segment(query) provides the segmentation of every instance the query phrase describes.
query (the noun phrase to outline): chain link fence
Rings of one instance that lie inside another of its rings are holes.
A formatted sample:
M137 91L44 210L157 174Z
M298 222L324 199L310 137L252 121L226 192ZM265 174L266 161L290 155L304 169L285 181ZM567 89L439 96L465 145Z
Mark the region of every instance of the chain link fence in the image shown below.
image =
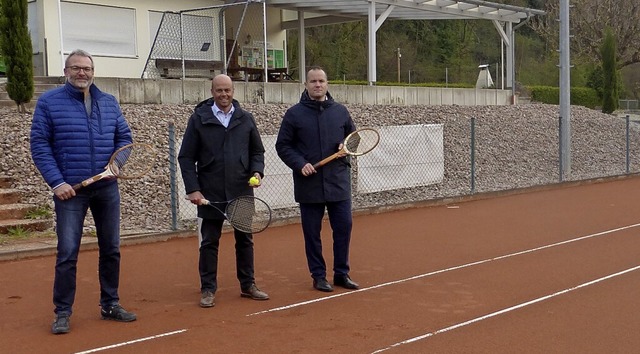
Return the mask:
M384 201L383 192L406 190L441 183L444 175L443 124L419 124L403 126L376 127L382 137L377 147L366 155L350 157L351 162L352 192L354 208L360 208L369 205L371 200ZM299 216L297 204L294 200L292 170L280 160L275 149L276 135L263 135L262 139L265 147L265 159L264 184L255 190L255 196L265 200L273 210L275 220ZM196 221L197 207L185 199L185 192L177 157L182 138L176 135L175 125L169 125L169 160L171 176L172 225L174 229L194 228Z
M562 175L558 157L559 135L559 120L535 118L527 115L536 113L535 109L520 118L483 118L466 117L439 119L432 116L416 119L416 123L382 126L367 125L379 130L381 138L379 145L368 154L351 158L353 209L382 208L423 201L465 196L493 191L508 190L555 183L638 173L640 168L640 126L628 118L609 117L606 122L598 122L599 118L583 118L580 113L576 114L572 142L572 173L566 177ZM265 176L263 185L255 190L255 194L267 202L273 209L275 221L300 217L298 207L294 200L291 170L281 162L275 150L276 130L272 127L260 127L265 148ZM177 159L182 133L172 126L169 130L169 162L171 174L171 205L172 225L173 230L192 229L196 226L196 207L187 201ZM366 126L366 117L357 118L356 124L360 127ZM403 112L388 113L396 118L404 116ZM397 111L402 107L388 108Z

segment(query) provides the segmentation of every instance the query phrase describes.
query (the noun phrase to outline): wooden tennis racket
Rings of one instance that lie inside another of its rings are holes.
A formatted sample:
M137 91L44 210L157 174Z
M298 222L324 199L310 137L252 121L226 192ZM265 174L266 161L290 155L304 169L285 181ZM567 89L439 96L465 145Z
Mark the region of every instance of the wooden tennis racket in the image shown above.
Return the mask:
M349 134L344 140L342 149L330 156L329 156L313 165L316 169L342 156L346 153L347 155L356 156L364 155L374 149L378 145L380 138L378 131L373 128L361 128Z
M150 144L140 143L132 143L124 146L115 151L112 155L106 167L104 172L89 178L73 186L73 190L78 190L102 179L112 177L126 179L133 179L142 177L148 173L152 168L155 162L155 151Z
M230 201L222 202L211 202L205 199L200 200L200 205L207 205L216 209L223 214L231 226L240 231L247 233L258 233L263 231L270 225L272 217L272 212L270 207L266 202L259 198L251 196L240 196ZM214 204L226 204L225 211Z

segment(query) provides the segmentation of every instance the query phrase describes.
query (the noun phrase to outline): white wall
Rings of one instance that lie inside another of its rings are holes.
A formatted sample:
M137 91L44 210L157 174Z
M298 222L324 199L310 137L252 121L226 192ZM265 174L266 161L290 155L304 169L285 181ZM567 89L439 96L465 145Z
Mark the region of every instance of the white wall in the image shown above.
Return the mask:
M170 1L148 0L83 0L81 1L62 1L68 4L72 3L94 5L101 5L118 8L135 10L135 53L131 55L108 55L94 54L94 59L96 66L96 76L119 78L137 78L141 76L152 45L152 37L150 30L149 11L177 11L223 5L224 1L206 0L190 0ZM60 25L59 0L34 0L30 7L35 13L37 20L35 24L37 30L33 31L34 41L34 50L47 51L45 64L48 76L63 76L63 67L64 57L60 50L62 29ZM286 37L284 33L276 27L271 29L278 29L268 40L274 42L274 47L281 48ZM272 9L268 10L268 24L272 21L279 21L280 15L279 10ZM251 14L258 17L262 24L262 12ZM70 50L86 48L67 48L66 55ZM87 28L87 35L91 36L91 30ZM249 18L250 22L258 19ZM254 4L253 8L261 8Z

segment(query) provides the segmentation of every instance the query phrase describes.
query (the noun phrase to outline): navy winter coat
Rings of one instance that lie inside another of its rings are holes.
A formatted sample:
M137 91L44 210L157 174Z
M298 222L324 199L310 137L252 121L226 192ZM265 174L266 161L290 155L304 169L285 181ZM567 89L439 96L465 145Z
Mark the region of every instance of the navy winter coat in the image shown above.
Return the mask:
M214 115L212 109L214 102L212 98L198 104L194 112L189 119L180 150L178 158L187 194L197 191L201 192L206 199L217 202L224 202L242 195L253 195L253 188L248 185L248 181L256 172L264 176L264 147L252 114L242 109L237 101L233 99L234 112L226 129ZM207 206L198 206L198 217L213 219L220 219L224 217L212 208ZM225 205L215 205L224 208Z
M350 162L348 157L337 159L319 168L316 173L306 177L302 175L301 170L306 163L314 164L338 151L338 147L343 141L346 136L355 130L355 126L346 107L334 101L328 92L325 101L318 101L311 99L305 89L301 96L300 102L288 109L283 118L275 146L278 154L282 161L293 170L294 190L295 200L300 203L320 203L341 201L351 199L351 191Z
M89 86L92 99L92 111L90 117L87 113L84 102L84 93L67 82L65 85L45 92L37 101L33 118L30 139L32 159L48 185L53 188L65 183L73 185L104 171L112 154L119 148L132 142L131 131L114 96L101 91L94 85ZM112 179L99 181L88 187L95 188L116 182Z

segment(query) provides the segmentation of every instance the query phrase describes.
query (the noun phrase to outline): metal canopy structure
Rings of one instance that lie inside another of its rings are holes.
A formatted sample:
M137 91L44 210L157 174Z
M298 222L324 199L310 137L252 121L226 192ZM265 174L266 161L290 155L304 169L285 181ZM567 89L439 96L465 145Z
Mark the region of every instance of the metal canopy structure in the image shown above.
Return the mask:
M545 11L477 0L370 0L264 0L267 6L298 12L297 20L282 22L282 29L299 29L302 34L307 27L359 20L368 20L368 80L371 86L376 83L376 32L387 19L405 20L489 20L493 22L501 37L507 51L507 82L511 83L511 87L515 87L514 68L514 25L526 20L535 15L544 15ZM300 68L306 67L304 55L304 36L300 35ZM322 15L318 17L305 18L305 13L310 13ZM304 80L304 70L301 70L300 80Z
M532 15L545 13L543 11L502 4L492 3L487 1L471 0L458 1L454 0L377 0L373 1L365 0L327 0L323 1L313 0L267 0L267 5L295 11L303 11L330 15L354 19L366 19L369 13L369 7L371 3L377 4L376 11L377 16L383 15L387 6L395 6L395 9L388 14L388 19L413 20L440 20L463 19L482 19L516 23Z

